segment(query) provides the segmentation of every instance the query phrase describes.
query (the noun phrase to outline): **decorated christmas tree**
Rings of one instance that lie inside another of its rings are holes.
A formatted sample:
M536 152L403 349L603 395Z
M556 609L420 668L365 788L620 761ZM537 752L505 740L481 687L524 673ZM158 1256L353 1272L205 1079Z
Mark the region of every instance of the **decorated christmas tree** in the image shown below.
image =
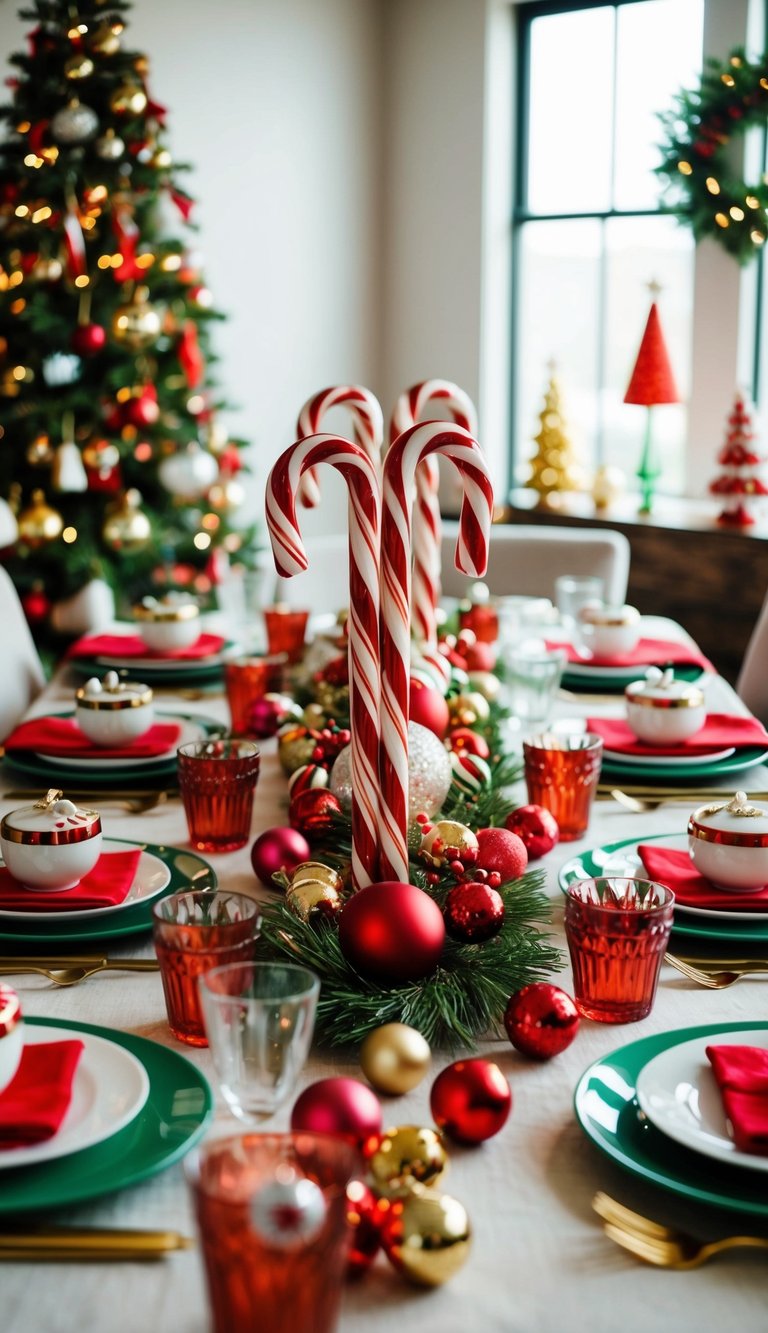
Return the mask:
M534 439L536 450L530 461L530 476L524 485L536 491L539 497L536 507L549 508L558 508L564 493L572 492L581 488L581 479L575 463L572 443L569 437L561 403L560 387L556 377L554 363L549 364L550 377L544 397L544 405L539 415L540 428Z
M0 507L1 557L41 638L50 624L51 610L101 579L113 587L122 610L140 595L181 586L207 597L227 556L247 545L247 536L232 526L241 495L242 441L229 440L216 414L222 408L208 376L210 326L216 315L190 243L192 199L182 188L165 136L166 110L148 91L148 59L126 43L123 0L39 0L21 15L32 23L28 53L13 55L12 102L1 110L6 129L0 151L0 496L11 508Z
M661 467L654 449L652 437L652 408L657 405L676 403L680 401L662 329L655 297L660 291L659 285L653 282L648 285L653 299L628 387L624 397L624 403L647 406L646 428L643 448L636 474L641 484L641 497L640 514L651 513L652 500Z
M737 391L727 423L725 440L717 459L723 470L710 484L710 493L724 497L724 506L717 521L725 526L743 527L752 525L755 521L752 508L755 499L768 494L768 488L756 471L767 461L765 456L757 453L753 445L754 435L751 415L746 407L743 394Z

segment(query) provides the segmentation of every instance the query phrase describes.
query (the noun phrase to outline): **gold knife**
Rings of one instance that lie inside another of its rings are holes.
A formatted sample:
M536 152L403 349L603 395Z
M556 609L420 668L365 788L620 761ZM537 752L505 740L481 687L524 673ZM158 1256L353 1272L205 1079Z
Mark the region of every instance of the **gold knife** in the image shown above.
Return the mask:
M0 1233L0 1261L53 1260L107 1261L122 1260L160 1260L173 1251L193 1248L196 1241L175 1231L163 1231L76 1229L63 1227L38 1230L31 1232Z
M105 969L136 971L156 971L160 967L156 959L116 958L100 955L68 955L64 956L28 956L0 957L0 971L11 974L15 969L22 970L37 967L99 967Z

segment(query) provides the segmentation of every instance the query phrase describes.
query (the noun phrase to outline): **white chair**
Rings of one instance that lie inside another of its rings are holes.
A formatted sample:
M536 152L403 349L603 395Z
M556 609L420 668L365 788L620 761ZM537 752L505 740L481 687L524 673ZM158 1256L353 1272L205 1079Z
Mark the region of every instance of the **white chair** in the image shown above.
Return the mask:
M767 594L748 642L740 671L736 683L736 692L752 713L768 726L768 594Z
M626 597L631 551L629 541L622 533L609 529L500 524L492 526L488 570L483 580L494 595L524 595L554 598L554 580L561 575L595 575L604 579L605 601L613 605L622 605ZM455 569L455 551L459 525L457 520L445 520L443 524L442 553L442 589L446 596L464 597L473 581Z
M0 622L2 626L3 642L0 652L0 741L5 739L15 727L45 683L44 671L15 587L6 571L0 567Z
M314 614L331 611L336 612L348 606L349 598L349 574L348 539L346 533L340 535L316 536L305 539L304 544L309 563L306 571L287 579L275 575L272 600L297 608L308 609ZM269 603L269 581L265 580L264 594L265 604Z

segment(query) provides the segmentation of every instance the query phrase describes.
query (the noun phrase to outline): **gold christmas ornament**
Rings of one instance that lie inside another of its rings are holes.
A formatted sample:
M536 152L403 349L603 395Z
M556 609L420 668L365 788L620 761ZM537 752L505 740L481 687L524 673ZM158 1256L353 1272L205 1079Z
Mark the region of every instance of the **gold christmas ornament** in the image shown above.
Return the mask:
M288 726L279 732L278 745L278 758L284 772L288 777L299 768L310 762L317 743L315 738L307 733L307 729L302 726Z
M449 719L450 729L461 727L472 727L489 719L490 709L487 699L476 690L463 693L448 699Z
M95 151L102 160L111 161L119 159L125 151L124 141L117 135L113 129L109 128L95 142Z
M103 474L107 474L117 467L120 461L120 454L117 446L107 440L96 440L86 445L82 452L83 461L86 466Z
M500 678L490 671L478 671L470 674L469 684L472 693L480 693L488 703L493 702L498 698L501 686Z
M208 491L207 499L212 509L222 512L234 510L241 506L245 498L245 493L242 484L234 478L227 478L213 484Z
M63 530L63 520L61 514L46 503L43 490L35 490L32 495L31 504L18 515L19 539L33 549L39 548L57 539Z
M307 727L319 730L323 728L327 720L327 715L322 707L316 703L311 703L304 708L302 715L302 721Z
M435 868L439 868L455 860L475 860L479 850L478 839L472 830L457 821L441 820L432 825L422 840L421 853L422 859Z
M362 1071L374 1088L379 1092L392 1095L402 1095L418 1085L425 1076L431 1062L431 1051L428 1043L418 1030L403 1023L395 1022L385 1024L368 1034L361 1047L359 1059Z
M291 884L286 891L286 905L291 912L304 922L322 918L333 919L341 910L341 898L339 892L330 885L319 880L313 879L301 882L297 885Z
M322 862L308 861L297 866L290 876L290 888L295 889L307 883L318 882L333 889L339 894L343 888L343 880L341 875L332 867Z
M382 1230L382 1242L388 1258L399 1271L416 1285L433 1287L441 1285L459 1271L468 1258L471 1242L471 1228L466 1210L458 1200L435 1191L419 1188L391 1202Z
M69 58L65 63L64 68L64 72L66 77L71 80L76 80L88 78L94 73L94 63L87 54L79 53Z
M105 519L102 529L102 537L106 545L116 552L129 553L141 549L148 541L151 535L151 524L141 509L142 497L136 489L130 489L106 510Z
M168 149L164 148L157 148L150 158L150 164L158 170L165 170L170 168L172 164L172 156Z
M406 1125L386 1130L365 1152L371 1185L378 1194L388 1198L393 1198L408 1192L415 1186L435 1187L442 1178L448 1166L448 1156L440 1134L435 1128Z
M32 466L42 466L49 465L53 458L53 452L49 437L46 435L42 434L35 437L30 443L27 448L26 453L27 462Z
M147 98L143 88L138 84L127 82L118 86L111 95L109 101L110 108L114 114L129 117L139 116L145 109L147 104Z
M314 689L317 705L326 717L346 716L349 712L349 685L334 685L327 681L322 680L315 683Z
M146 287L138 287L129 302L118 307L112 319L112 332L114 337L132 350L138 351L148 347L158 339L162 326L161 316L157 309L148 303L147 298L148 293Z
M120 35L123 30L122 23L117 22L113 24L108 22L99 25L90 37L89 42L90 48L102 55L109 56L116 54L120 49Z

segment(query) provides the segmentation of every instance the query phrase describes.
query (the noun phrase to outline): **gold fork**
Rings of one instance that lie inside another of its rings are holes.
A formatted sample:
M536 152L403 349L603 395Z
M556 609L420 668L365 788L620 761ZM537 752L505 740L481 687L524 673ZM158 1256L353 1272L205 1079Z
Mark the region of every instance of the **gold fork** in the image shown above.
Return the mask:
M768 1249L768 1237L746 1236L732 1236L709 1242L702 1242L687 1233L656 1223L624 1207L600 1191L593 1200L592 1206L604 1220L604 1233L623 1248L650 1265L678 1269L691 1269L701 1266L717 1254L736 1248L753 1248Z
M754 961L728 969L703 970L670 953L665 953L664 960L683 975L697 984L706 988L718 990L728 987L743 977L752 974L759 974L768 972L768 962Z

